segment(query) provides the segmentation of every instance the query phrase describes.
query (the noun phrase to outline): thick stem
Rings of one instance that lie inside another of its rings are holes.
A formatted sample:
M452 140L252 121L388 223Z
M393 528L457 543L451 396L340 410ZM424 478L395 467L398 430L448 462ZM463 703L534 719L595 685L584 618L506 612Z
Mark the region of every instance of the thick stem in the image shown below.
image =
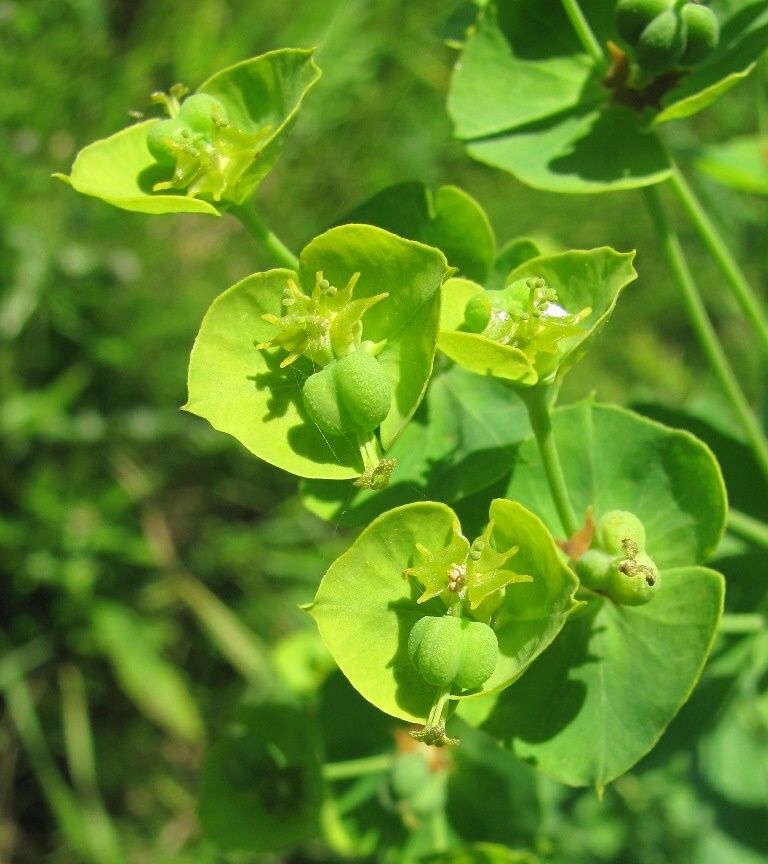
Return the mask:
M768 442L752 410L728 361L709 318L684 256L679 240L668 220L657 188L652 186L644 189L650 212L660 237L662 248L680 290L689 319L711 366L747 438L754 455L765 477L768 478Z
M586 19L581 9L577 0L561 0L564 9L584 49L598 66L604 65L605 59L603 52Z
M226 210L239 219L244 226L249 232L274 259L279 264L297 272L299 265L299 260L289 248L272 232L258 215L251 204L247 203L242 205L232 205Z
M768 358L768 318L759 301L715 225L709 217L677 166L673 166L670 183L701 237L703 241L749 321L760 341L764 355Z
M526 406L533 431L536 438L549 488L564 530L567 537L571 537L580 527L569 496L555 441L547 395L546 386L537 385L527 389L518 391Z

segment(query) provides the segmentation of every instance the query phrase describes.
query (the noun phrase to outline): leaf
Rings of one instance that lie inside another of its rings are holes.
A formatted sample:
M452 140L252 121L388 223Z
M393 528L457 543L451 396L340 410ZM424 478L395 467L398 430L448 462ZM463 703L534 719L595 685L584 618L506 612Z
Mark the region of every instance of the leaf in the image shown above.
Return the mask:
M488 218L478 203L465 192L455 186L442 186L434 194L421 183L407 182L385 188L344 217L343 223L359 222L374 225L398 235L439 248L445 255L450 266L458 268L459 273L469 279L482 282L487 278L495 252L495 240Z
M283 349L256 350L253 345L268 342L278 331L262 315L280 316L283 291L290 279L313 287L319 270L335 285L344 286L355 272L361 274L353 293L357 300L388 292L389 296L371 308L363 317L363 339L387 343L378 358L392 386L393 405L381 428L382 446L389 447L417 408L431 371L436 337L440 285L447 265L440 251L397 237L372 226L349 225L335 228L314 239L301 253L299 274L280 269L249 276L216 299L205 316L190 359L188 411L206 418L215 428L233 436L258 457L298 476L341 479L357 477L362 470L357 445L344 437L326 437L305 415L300 392L306 377L317 369L305 358L282 369Z
M162 657L148 638L145 622L135 613L126 607L104 601L95 605L91 613L91 628L98 647L108 658L121 688L145 716L172 734L188 741L198 741L204 734L203 722L185 681L178 670Z
M660 569L700 564L712 555L722 535L726 514L726 497L720 470L710 450L690 433L671 429L623 409L584 402L554 411L553 428L566 483L576 514L580 517L592 506L596 519L609 510L626 510L635 514L646 528L646 549ZM562 536L562 530L542 468L535 440L531 438L521 446L507 494L537 514L556 536Z
M256 159L237 183L237 187L225 196L239 205L248 199L278 159L304 96L321 74L312 60L312 50L282 49L240 63L221 71L202 84L198 91L218 97L225 106L231 123L243 131L254 135L269 129ZM180 194L158 194L151 191L155 183L169 179L171 169L158 165L147 148L146 135L150 126L159 121L147 120L87 146L78 154L69 177L56 175L81 193L97 197L123 209L151 214L188 212L219 215L219 209L207 201Z
M600 794L607 783L624 773L652 748L689 695L700 675L715 636L722 608L724 586L722 575L701 567L688 567L664 571L662 589L649 604L639 607L621 607L599 597L569 618L560 636L515 685L501 694L482 728L494 737L507 743L520 758L527 760L558 781L573 786L594 785Z
M655 184L667 180L671 173L669 158L660 141L654 134L642 131L633 112L624 106L582 102L561 112L497 136L472 140L467 143L467 152L478 161L506 171L533 188L562 193L596 193L631 189Z
M200 822L205 835L226 851L244 850L252 854L290 848L318 832L318 817L323 795L323 783L317 755L316 736L311 718L292 705L266 704L243 705L236 720L206 754L202 769L199 809Z
M397 466L389 486L382 491L354 490L347 484L336 481L311 480L303 482L302 493L305 506L329 522L364 526L388 509L416 501L437 500L450 504L489 486L508 472L515 457L515 446L531 433L525 407L501 381L491 378L480 378L456 365L435 373L431 378L424 403L388 453L389 457L397 459Z
M374 520L326 573L308 610L316 622L325 643L344 674L361 694L383 712L408 721L425 721L436 694L410 663L406 644L412 626L425 614L443 614L446 606L438 599L417 606L421 590L402 573L420 562L417 544L434 551L447 545L456 527L456 516L448 506L428 501L397 507ZM561 561L552 538L537 518L512 501L496 500L491 507L490 518L494 520L494 543L503 550L518 544L521 550L513 557L514 571L533 575L533 582L510 586L496 614L500 654L496 670L480 691L487 694L508 686L554 638L574 604L571 597L577 582Z

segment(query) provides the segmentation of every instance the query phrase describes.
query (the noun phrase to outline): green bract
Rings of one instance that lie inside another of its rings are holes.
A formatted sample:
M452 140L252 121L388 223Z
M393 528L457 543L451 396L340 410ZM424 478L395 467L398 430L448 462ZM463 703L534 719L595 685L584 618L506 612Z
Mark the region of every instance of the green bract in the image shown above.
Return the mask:
M636 275L631 263L634 253L622 254L606 247L585 252L570 252L532 259L510 272L507 287L498 291L479 291L479 286L461 279L450 279L443 288L443 306L438 347L452 359L475 373L501 378L523 387L552 382L566 373L582 355L613 309L619 293Z
M446 617L446 600L477 601L472 616L492 625L500 648L494 672L480 687L479 693L495 692L509 685L552 640L575 605L572 596L578 582L562 561L550 534L533 514L511 501L497 499L490 506L491 527L473 544L463 537L455 513L442 503L423 502L402 506L377 517L326 573L309 609L331 654L356 689L382 711L409 721L424 721L433 706L436 685L429 685L409 660L408 641L414 625L425 616ZM450 698L466 699L474 696L457 694Z
M227 68L205 81L198 92L181 105L181 127L172 120L148 120L87 146L78 154L69 177L58 174L78 191L102 199L124 209L148 213L194 212L215 215L227 204L239 205L248 200L279 158L304 96L321 75L309 50L285 49L268 53ZM222 117L207 127L207 110L221 104ZM187 127L191 134L187 139L180 130ZM161 165L154 154L164 154ZM221 201L221 208L211 203Z
M257 456L299 476L346 479L371 471L366 482L383 484L387 473L378 474L381 451L389 449L419 404L432 369L439 312L439 289L448 268L444 256L437 250L366 225L344 225L316 237L301 253L298 273L282 269L256 274L238 283L214 301L203 322L190 358L188 410L207 419L216 428L232 435ZM343 413L335 380L338 366L313 395L313 404L326 424L325 432L309 418L301 390L313 374L362 350L369 355L342 363ZM341 436L348 420L372 434L363 442ZM361 365L366 364L368 388L355 394ZM392 399L376 438L371 432L387 404L387 392ZM339 433L327 431L336 423Z

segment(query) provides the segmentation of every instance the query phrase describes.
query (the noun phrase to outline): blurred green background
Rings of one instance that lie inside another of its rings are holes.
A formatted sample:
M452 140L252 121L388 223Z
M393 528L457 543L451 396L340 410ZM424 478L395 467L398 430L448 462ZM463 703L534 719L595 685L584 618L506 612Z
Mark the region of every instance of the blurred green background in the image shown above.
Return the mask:
M728 432L729 415L704 370L638 193L588 197L538 193L469 160L454 140L444 105L454 52L445 44L463 10L456 0L229 0L0 0L0 441L0 683L6 695L0 710L0 862L81 861L66 832L68 799L55 791L63 772L92 824L104 824L105 850L116 827L129 862L225 861L201 838L195 814L202 742L227 719L246 679L259 677L259 652L310 623L296 605L310 600L324 570L350 539L346 529L321 523L301 508L295 480L250 457L238 444L177 409L186 401L186 360L200 322L212 298L245 275L274 265L234 220L191 216L146 217L79 196L50 174L69 171L77 149L128 124L128 110L149 111L149 93L180 81L193 87L225 65L279 47L316 47L323 78L309 95L282 160L258 190L259 213L294 251L386 185L409 180L462 186L489 214L500 244L520 234L535 237L545 249L613 247L636 250L639 279L627 292L596 350L573 372L562 395L565 402L595 391L599 400L685 410ZM539 781L549 817L536 828L543 860L578 862L763 861L767 801L725 802L695 779L684 732L667 736L656 754L608 790L604 801ZM766 200L729 190L697 175L696 184L754 284L766 284ZM762 69L709 111L665 133L680 153L753 131L767 85ZM751 350L749 335L699 245L681 221L682 237L724 342L756 404L763 404L764 369ZM721 824L747 825L754 842L733 853ZM717 680L689 710L708 711ZM697 850L703 835L711 836L709 859Z

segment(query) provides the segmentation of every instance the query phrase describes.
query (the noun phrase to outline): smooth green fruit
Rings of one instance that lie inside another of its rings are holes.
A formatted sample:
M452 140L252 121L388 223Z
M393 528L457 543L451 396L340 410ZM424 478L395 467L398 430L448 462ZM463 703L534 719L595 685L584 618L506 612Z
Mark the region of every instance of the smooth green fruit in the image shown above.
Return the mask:
M682 7L681 16L687 27L687 42L686 47L680 59L680 64L686 66L696 65L708 57L718 45L720 34L719 23L713 11L707 6L692 3Z
M643 30L637 42L635 52L637 62L644 71L655 75L659 75L671 69L678 64L686 47L687 27L684 21L673 7L658 14Z
M179 122L178 118L168 118L152 124L147 133L147 146L154 159L161 164L175 166L177 159L177 155L172 145L181 145L191 140L191 133Z
M615 510L606 512L596 523L594 539L597 546L613 555L622 555L624 540L633 540L641 552L645 549L646 538L645 529L641 521L631 512L620 510Z
M381 365L373 355L363 350L356 350L335 362L335 380L342 407L351 424L367 432L374 431L388 415L391 407L391 387Z
M614 23L618 35L631 45L635 45L646 26L657 16L662 12L671 7L673 0L620 0L616 5Z
M491 676L495 670L498 658L498 641L494 630L489 626L481 622L462 619L463 639L463 651L462 660L458 673L454 679L454 685L464 689L474 689L485 683Z
M363 350L359 350L331 363L323 369L307 378L302 389L302 398L305 409L310 418L326 435L341 436L358 429L368 434L378 427L388 414L391 406L391 387L381 366L374 356Z
M610 570L605 585L605 592L616 602L622 605L636 606L648 603L659 589L660 585L660 578L651 558L646 553L640 553L634 561L625 561L622 568L615 567Z
M181 106L178 119L194 133L199 134L207 134L212 128L216 120L227 120L227 114L224 105L216 98L204 93L196 93L185 99Z
M408 650L411 662L428 684L445 689L453 684L463 689L475 689L489 679L495 669L498 657L498 642L495 632L487 625L477 621L447 615L440 617L427 616L416 622L409 635Z
M604 590L609 580L611 568L615 568L615 556L608 553L601 549L593 548L583 553L574 563L574 570L584 586L593 590Z
M335 362L307 378L302 388L302 400L306 411L311 421L315 423L321 431L328 435L335 436L344 435L348 428L339 398L335 378Z
M440 617L427 616L416 622L409 636L408 647L409 657L413 666L418 670L427 683L440 688L445 688L451 685L459 670L462 656L461 619L448 615Z
M470 332L479 333L486 329L490 321L492 310L496 309L511 316L518 316L525 311L530 293L530 289L526 279L513 282L501 290L485 290L478 293L469 300L465 309L465 325Z

